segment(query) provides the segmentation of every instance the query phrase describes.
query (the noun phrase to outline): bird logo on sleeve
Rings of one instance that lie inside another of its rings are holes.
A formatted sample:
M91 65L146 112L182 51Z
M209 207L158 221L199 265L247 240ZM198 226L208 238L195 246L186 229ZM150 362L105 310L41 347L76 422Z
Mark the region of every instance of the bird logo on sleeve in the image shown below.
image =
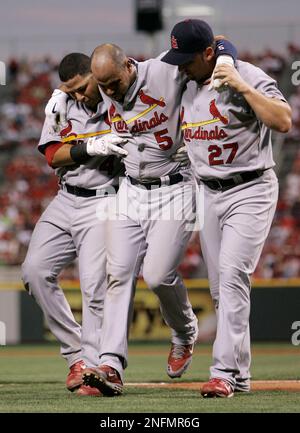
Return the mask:
M142 103L150 106L155 105L157 106L164 107L166 106L165 102L161 99L159 100L152 97L144 93L143 90L140 90L138 94Z
M216 102L214 98L210 103L209 110L214 119L219 119L223 124L227 125L228 123L228 118L222 115L218 109L216 105Z

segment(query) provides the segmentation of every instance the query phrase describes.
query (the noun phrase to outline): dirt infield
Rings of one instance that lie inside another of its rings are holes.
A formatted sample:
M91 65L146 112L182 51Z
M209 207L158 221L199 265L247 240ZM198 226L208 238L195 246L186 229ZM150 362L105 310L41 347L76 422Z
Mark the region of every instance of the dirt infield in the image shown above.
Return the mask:
M300 392L300 380L276 380L262 381L258 380L251 382L251 391L291 391ZM162 382L160 383L126 383L125 386L141 387L148 388L157 388L182 389L195 390L200 391L203 382L190 382L170 383L166 383Z

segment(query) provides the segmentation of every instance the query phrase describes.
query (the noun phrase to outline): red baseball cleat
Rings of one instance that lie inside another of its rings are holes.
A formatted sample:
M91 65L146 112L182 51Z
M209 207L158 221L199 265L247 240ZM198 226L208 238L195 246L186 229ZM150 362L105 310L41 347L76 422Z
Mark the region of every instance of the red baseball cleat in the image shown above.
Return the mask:
M232 397L234 394L233 390L230 384L225 380L218 378L213 378L208 381L202 385L201 390L201 395L205 398L221 397L226 398Z
M178 378L182 376L182 375L187 369L192 361L193 344L187 345L181 345L172 343L168 359L167 372L170 378Z
M82 374L84 369L85 369L85 365L83 361L81 360L74 364L70 367L70 371L67 377L66 382L66 386L68 390L72 392L78 388L83 384Z
M102 365L96 368L89 368L85 369L83 376L84 385L88 385L96 388L105 396L109 397L121 395L123 391L123 384L119 374L115 369L107 365Z
M81 385L77 391L76 390L76 395L81 396L90 396L101 397L102 395L100 391L96 388L84 385Z

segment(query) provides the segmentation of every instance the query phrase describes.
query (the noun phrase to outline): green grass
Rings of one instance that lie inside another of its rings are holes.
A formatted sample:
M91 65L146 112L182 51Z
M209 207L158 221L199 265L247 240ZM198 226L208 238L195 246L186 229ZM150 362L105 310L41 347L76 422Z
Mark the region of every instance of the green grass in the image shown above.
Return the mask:
M154 388L149 389L131 386L126 387L124 395L116 398L79 397L67 391L64 386L67 370L66 364L60 356L58 347L54 345L43 346L32 346L0 347L0 412L48 412L132 413L145 412L192 413L221 412L300 412L300 393L281 391L258 391L247 394L236 394L232 399L203 399L197 390ZM260 345L253 345L252 375L254 380L277 379L300 379L299 348L288 345ZM169 348L167 344L163 345L143 344L144 345L131 344L129 354L129 366L126 372L126 382L174 382L169 379L165 371L166 359ZM185 382L203 381L208 379L208 370L211 359L211 347L198 345L190 368L180 381Z

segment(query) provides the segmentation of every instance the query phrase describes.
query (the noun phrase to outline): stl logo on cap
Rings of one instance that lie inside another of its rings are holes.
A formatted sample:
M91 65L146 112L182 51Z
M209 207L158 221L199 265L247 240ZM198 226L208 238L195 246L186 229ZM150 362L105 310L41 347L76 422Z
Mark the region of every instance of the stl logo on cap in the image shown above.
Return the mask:
M178 44L176 39L174 35L172 35L171 40L171 47L174 49L178 49Z

